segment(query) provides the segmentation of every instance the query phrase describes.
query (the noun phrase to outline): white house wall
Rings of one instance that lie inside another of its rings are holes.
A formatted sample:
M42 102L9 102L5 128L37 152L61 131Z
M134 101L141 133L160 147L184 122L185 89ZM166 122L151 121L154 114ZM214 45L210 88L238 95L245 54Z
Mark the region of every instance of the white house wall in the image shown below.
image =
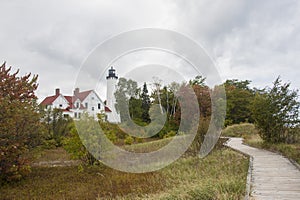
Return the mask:
M87 108L85 110L89 115L95 117L93 118L97 119L97 114L101 112L102 111L104 111L105 107L104 103L101 100L98 96L93 90L83 101L82 104L85 108L87 104ZM100 104L100 108L98 108L98 104Z
M69 105L67 100L61 95L59 95L53 102L51 107L52 109L56 108L61 109L66 109Z

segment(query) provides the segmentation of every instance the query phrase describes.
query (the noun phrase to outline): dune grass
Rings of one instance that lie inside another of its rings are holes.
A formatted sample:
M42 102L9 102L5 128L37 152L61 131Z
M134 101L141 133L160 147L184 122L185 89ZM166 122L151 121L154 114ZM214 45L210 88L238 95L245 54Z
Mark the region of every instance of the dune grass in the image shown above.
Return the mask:
M258 134L258 132L255 127L254 124L248 123L244 123L240 124L237 124L226 127L222 132L222 136L229 137L241 137L246 138L246 137Z
M0 189L0 199L225 199L242 199L245 192L247 171L248 169L248 159L242 155L219 145L211 154L203 159L196 157L186 156L179 159L177 161L165 168L155 172L140 174L126 173L114 170L103 165L96 166L46 167L33 167L32 172L27 178L17 183L2 185ZM140 149L139 151L149 150L151 145L146 143L137 147L132 146L131 148ZM55 153L60 153L61 150L55 151L48 153L57 160ZM156 140L154 149L161 145ZM170 139L160 141L163 143L168 143ZM38 160L45 160L43 157Z

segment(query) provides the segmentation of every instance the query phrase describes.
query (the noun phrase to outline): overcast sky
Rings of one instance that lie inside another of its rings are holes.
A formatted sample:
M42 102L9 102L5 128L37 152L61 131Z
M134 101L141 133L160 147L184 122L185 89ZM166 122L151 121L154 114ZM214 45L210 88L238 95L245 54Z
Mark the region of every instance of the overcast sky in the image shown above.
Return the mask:
M243 80L248 79L253 81L252 86L261 87L270 86L277 76L281 74L282 80L292 82L292 88L300 88L300 1L296 0L200 0L155 0L121 0L110 1L54 0L50 1L42 0L0 0L0 62L6 61L8 65L16 69L20 68L22 74L31 72L39 75L39 87L37 94L41 98L54 93L54 89L59 87L64 94L71 94L77 74L83 61L98 44L109 38L122 32L148 27L168 29L184 34L201 44L215 63L220 75L223 80L234 78ZM97 92L103 97L105 88ZM121 60L117 63L122 66ZM189 74L192 78L195 74Z

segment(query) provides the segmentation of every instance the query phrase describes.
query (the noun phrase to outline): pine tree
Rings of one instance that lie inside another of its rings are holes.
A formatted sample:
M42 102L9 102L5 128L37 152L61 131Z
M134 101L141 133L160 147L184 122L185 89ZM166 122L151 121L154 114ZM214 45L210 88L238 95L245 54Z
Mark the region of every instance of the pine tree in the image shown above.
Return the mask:
M292 134L294 129L300 123L299 118L299 112L300 104L297 100L298 96L298 91L289 89L291 83L286 83L282 84L279 76L275 81L273 87L269 89L256 94L252 107L252 111L255 124L259 130L261 136L265 141L270 142L292 142L293 138Z
M141 95L142 103L142 119L143 121L148 123L149 122L150 122L149 110L150 108L150 98L148 94L148 91L146 83L144 83L143 88Z

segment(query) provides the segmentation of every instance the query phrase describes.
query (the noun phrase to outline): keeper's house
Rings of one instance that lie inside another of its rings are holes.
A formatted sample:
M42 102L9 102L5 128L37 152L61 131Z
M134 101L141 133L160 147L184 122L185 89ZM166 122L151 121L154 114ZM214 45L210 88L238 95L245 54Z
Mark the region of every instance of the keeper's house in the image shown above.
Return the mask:
M40 104L46 108L44 109L62 109L64 116L69 116L74 119L80 119L84 112L93 117L97 120L97 113L105 113L107 121L114 123L120 123L120 117L116 110L114 106L115 100L114 94L117 81L118 77L115 74L115 69L111 68L107 77L106 76L107 82L107 106L105 104L94 90L82 91L78 88L75 89L72 96L64 95L60 93L60 89L55 89L55 95L46 97Z

